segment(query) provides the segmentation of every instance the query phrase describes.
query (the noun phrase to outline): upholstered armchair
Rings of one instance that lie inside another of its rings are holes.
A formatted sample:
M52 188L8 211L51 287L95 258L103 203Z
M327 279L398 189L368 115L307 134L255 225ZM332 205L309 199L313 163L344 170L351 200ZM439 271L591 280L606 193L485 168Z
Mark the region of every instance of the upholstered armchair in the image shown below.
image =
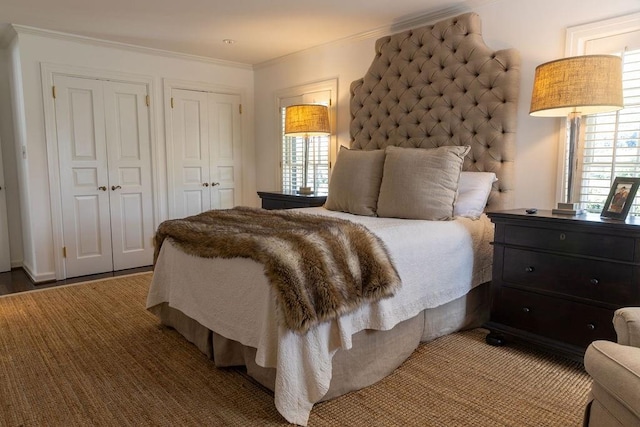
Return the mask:
M593 342L587 349L584 360L585 368L592 378L593 382L590 399L585 414L584 426L640 426L640 307L618 309L615 313L613 321L618 339L617 343L602 340Z

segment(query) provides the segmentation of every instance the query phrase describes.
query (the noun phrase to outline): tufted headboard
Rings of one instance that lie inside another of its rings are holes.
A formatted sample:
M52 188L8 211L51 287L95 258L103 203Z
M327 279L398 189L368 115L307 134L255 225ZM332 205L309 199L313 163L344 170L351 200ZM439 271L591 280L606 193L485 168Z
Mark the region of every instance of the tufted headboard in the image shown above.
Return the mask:
M488 200L487 211L512 208L516 119L520 77L520 54L514 49L494 51L486 46L482 38L480 17L474 13L468 13L431 25L406 31L378 39L376 43L376 55L365 77L351 83L351 124L350 128L351 148L369 150L380 149L390 145L402 147L434 148L444 145L471 145L471 150L465 159L463 170L495 172L498 178Z

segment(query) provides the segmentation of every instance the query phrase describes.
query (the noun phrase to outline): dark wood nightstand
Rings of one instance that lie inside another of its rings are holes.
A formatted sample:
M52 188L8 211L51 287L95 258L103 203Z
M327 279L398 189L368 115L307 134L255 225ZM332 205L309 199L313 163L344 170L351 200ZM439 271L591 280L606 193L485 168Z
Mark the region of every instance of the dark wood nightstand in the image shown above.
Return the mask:
M500 345L509 337L523 339L577 360L581 359L587 346L594 340L603 339L615 341L616 336L612 323L614 309L640 305L640 220L632 218L625 222L603 219L596 214L573 216L553 215L549 210L530 215L521 210L488 213L495 226L493 272L491 289L492 300L490 321L485 325L491 332L487 337L488 344Z
M271 210L274 209L289 209L296 208L315 207L324 205L327 197L325 194L316 194L306 195L294 193L288 193L275 191L273 192L267 192L257 191L258 194L262 201L262 208Z

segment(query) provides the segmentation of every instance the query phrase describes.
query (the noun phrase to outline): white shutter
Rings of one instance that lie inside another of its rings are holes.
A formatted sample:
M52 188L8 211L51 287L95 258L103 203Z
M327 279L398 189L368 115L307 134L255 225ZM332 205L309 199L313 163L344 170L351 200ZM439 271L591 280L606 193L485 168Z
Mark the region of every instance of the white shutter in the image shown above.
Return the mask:
M584 121L584 143L581 176L580 203L589 212L600 213L615 177L640 177L640 50L612 52L621 55L623 60L623 77L624 109L611 113L606 113L587 116ZM640 215L640 209L637 203L633 204L630 215Z

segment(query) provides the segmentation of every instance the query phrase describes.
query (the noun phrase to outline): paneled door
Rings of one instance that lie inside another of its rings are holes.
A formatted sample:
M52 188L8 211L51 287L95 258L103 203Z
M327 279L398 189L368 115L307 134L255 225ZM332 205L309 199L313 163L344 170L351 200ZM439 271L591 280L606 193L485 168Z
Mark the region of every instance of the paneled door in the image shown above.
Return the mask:
M63 216L63 231L66 278L152 264L153 249L152 245L153 225L149 125L145 84L122 83L58 75L53 78L57 94L55 106Z
M6 188L4 179L3 166L2 153L0 148L0 273L11 270L9 240L6 195Z
M173 89L170 125L169 155L171 166L169 187L170 195L170 217L177 218L192 215L211 209L222 209L231 208L241 203L241 149L240 96L179 89Z

